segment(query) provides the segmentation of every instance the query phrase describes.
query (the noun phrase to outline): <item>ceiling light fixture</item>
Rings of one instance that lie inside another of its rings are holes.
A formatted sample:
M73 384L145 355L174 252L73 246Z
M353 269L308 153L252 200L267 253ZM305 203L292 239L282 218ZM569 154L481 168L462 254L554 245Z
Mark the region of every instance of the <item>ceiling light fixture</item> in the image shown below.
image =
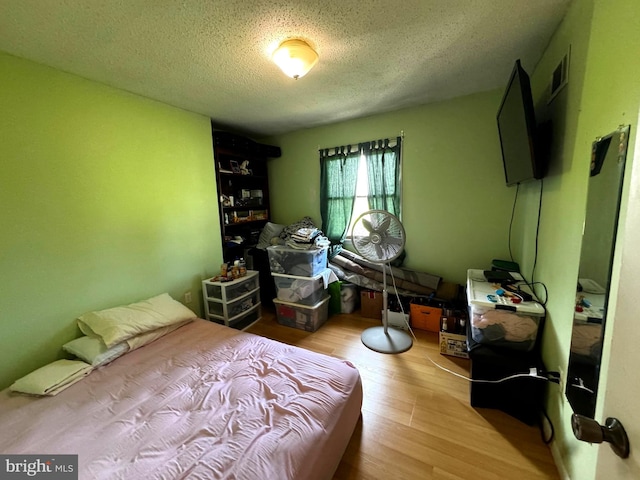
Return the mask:
M280 45L274 52L272 56L273 61L277 64L286 75L292 78L297 79L306 75L317 62L319 57L315 51L304 41L300 39L291 39L283 42Z

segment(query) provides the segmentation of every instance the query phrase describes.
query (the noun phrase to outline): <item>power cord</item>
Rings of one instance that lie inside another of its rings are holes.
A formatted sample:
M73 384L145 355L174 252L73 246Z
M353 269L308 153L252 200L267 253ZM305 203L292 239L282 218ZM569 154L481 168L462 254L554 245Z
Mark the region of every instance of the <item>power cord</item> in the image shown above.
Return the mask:
M531 278L531 283L532 287L535 284L534 280L534 276L537 263L538 251L538 245L540 224L543 194L544 179L540 179L540 188L538 209L537 224L536 228L535 245L534 261L532 269Z
M511 240L513 223L515 215L516 205L520 186L520 182L516 186L516 192L514 198L511 215L509 226L508 235L508 245L510 257L511 261L515 263L511 247Z
M544 444L549 445L553 441L555 434L555 430L552 422L544 408L542 408L541 411L548 425L549 425L550 433L549 437L547 438L544 437L544 426L541 421L540 427L541 437Z
M392 267L389 261L388 263L390 274L391 274L392 282L397 301L401 311L403 320L408 330L413 338L416 343L417 339L414 333L406 316L402 302L398 293L394 275ZM387 273L383 272L385 275ZM387 312L384 313L387 314Z
M426 355L427 359L437 367L455 376L463 379L471 383L496 384L519 378L530 378L547 381L558 384L560 383L560 376L558 372L545 372L533 367L530 368L529 373L520 373L501 378L496 380L474 379L453 371L439 364L429 357L429 355Z
M540 189L538 207L538 211L536 228L534 254L534 258L530 282L522 275L525 283L530 287L531 291L535 294L535 285L540 285L544 288L545 296L544 302L539 302L545 307L548 300L548 291L545 284L541 282L536 282L534 279L538 255L539 237L544 183L544 179L540 179ZM516 187L509 226L508 235L508 247L511 261L515 263L512 250L511 242L513 225L518 197L520 184L518 183Z
M465 380L471 383L492 384L497 384L520 378L529 378L551 382L560 385L560 376L559 372L547 372L541 371L534 367L530 368L529 373L524 373L516 374L494 380L473 379L453 371L439 364L426 355L428 360L440 369ZM553 441L555 434L555 430L552 422L544 408L541 408L541 412L549 427L550 433L547 439L545 437L543 421L539 421L539 428L542 441L548 446Z

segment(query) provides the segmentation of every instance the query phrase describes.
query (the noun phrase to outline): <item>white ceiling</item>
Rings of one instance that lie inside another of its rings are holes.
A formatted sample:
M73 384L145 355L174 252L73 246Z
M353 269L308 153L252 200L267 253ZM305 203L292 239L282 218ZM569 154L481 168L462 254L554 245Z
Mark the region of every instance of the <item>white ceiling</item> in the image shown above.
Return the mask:
M516 58L522 59L523 65L531 74L571 0L120 0L0 0L0 50L211 117L218 126L256 135L277 134L497 88L505 85ZM296 81L284 76L270 60L271 53L282 40L294 37L306 39L317 51L321 60L306 77Z

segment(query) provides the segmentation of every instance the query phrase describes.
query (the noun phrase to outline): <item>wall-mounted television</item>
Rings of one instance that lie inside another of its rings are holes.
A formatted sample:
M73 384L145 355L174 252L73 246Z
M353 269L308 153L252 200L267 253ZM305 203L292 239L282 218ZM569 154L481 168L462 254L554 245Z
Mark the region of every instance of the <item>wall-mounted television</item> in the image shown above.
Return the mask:
M543 164L538 151L537 127L532 97L529 77L521 65L520 60L516 60L515 64L508 83L497 114L497 119L506 184L509 186L530 180L543 178L544 174Z

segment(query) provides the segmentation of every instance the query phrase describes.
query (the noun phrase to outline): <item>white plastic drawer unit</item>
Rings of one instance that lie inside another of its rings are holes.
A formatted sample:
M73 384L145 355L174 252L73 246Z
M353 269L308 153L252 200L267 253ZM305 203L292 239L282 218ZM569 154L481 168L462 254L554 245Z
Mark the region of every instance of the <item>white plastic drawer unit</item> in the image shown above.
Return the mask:
M512 297L496 295L496 285L487 281L482 270L468 270L467 285L467 295L470 314L471 338L478 343L510 348L515 350L528 351L534 349L538 336L538 330L546 313L544 307L535 300L517 303L513 302ZM531 292L525 284L521 290L531 294Z
M239 278L230 282L217 282L205 281L204 286L206 290L206 298L216 299L225 302L229 302L244 295L248 292L252 291L259 287L258 271L247 271L247 275Z
M206 318L211 321L235 328L243 329L261 318L259 277L257 271L248 270L247 275L228 282L223 282L204 280L202 289Z

